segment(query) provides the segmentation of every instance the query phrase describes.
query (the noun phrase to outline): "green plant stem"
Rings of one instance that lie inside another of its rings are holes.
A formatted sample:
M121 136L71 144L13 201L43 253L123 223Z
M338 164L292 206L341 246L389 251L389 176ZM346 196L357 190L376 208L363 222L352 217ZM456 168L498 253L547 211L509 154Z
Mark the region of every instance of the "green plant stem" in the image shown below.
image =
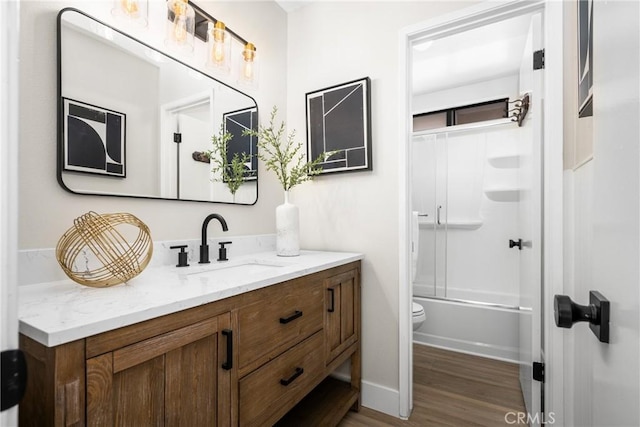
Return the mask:
M300 153L303 144L295 141L295 129L285 137L285 123L276 124L277 107L274 106L271 113L269 125L267 127L259 126L258 130L244 130L242 135L250 135L258 138L258 158L264 162L267 169L275 173L284 190L289 191L295 186L311 179L322 171L319 163L338 152L329 152L321 153L317 158L310 161L304 162L303 157Z

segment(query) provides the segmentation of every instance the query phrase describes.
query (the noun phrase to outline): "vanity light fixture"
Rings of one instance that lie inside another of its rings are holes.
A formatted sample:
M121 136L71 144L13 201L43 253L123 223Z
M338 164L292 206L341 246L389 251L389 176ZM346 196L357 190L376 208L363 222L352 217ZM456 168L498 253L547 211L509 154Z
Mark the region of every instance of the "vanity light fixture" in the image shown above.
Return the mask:
M194 37L206 43L206 56L205 63L208 68L228 73L232 71L232 61L233 63L233 74L237 76L238 82L253 87L257 87L258 65L255 45L247 41L229 28L221 21L211 16L194 3L187 0L167 0L168 18L167 44L177 44L178 40L182 40L182 35L186 36L185 44L189 46L188 51L193 51L193 43ZM231 47L233 38L243 47L241 55L232 60ZM178 18L186 14L186 25L182 25L182 21ZM188 32L182 30L186 28Z
M226 73L230 71L231 43L231 38L227 31L224 23L221 21L212 22L208 21L207 42L207 61L206 63L208 67L215 68Z
M192 52L194 47L195 15L194 9L189 5L188 0L168 0L167 7L168 20L166 26L166 31L165 44L169 47L187 52Z
M148 0L114 0L111 12L118 19L122 21L138 25L144 27L146 27L148 23Z
M239 81L253 86L257 85L258 64L256 54L256 49L253 43L247 42L244 47L242 54L240 69Z

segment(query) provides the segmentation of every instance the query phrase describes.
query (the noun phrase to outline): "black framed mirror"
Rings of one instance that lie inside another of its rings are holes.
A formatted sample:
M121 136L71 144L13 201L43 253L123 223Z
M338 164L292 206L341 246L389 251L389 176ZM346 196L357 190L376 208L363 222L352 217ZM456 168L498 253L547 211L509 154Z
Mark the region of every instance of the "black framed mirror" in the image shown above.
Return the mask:
M255 204L258 196L257 140L241 135L243 128L257 128L258 106L253 98L102 22L77 9L65 8L58 15L58 181L65 190L78 194L242 204ZM243 179L234 190L210 158L218 155L230 163L234 153L245 153ZM230 137L226 154L213 150L212 137L226 131ZM242 121L235 121L229 127L229 118L240 111L245 112Z

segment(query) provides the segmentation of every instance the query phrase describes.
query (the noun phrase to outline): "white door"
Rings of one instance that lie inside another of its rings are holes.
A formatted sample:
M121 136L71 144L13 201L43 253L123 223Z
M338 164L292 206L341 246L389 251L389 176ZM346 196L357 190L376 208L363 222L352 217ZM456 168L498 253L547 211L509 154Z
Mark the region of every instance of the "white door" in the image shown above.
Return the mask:
M18 345L17 294L17 217L18 193L17 189L18 135L18 36L19 9L18 1L0 2L0 189L0 260L0 350L16 349ZM17 426L17 406L0 413L0 426ZM2 377L3 389L6 378Z
M179 173L179 198L189 200L212 200L212 182L211 167L209 163L197 162L193 160L192 153L196 151L203 152L211 149L211 137L214 133L212 118L212 113L209 103L205 103L186 108L176 114L182 141L179 145L178 167ZM193 183L200 183L196 187Z
M542 420L542 408L541 383L532 379L532 367L534 362L543 362L542 340L541 333L543 329L542 321L541 288L542 273L541 268L542 244L542 164L543 142L542 134L543 94L543 77L544 69L533 70L533 53L542 49L542 17L539 13L532 16L520 69L520 95L529 94L529 108L521 127L519 158L518 181L520 189L520 201L518 210L520 235L513 238L522 238L522 249L520 253L520 323L519 327L520 355L520 382L531 425L539 425Z
M579 304L588 304L589 290L597 290L610 301L610 343L600 343L585 323L579 323L564 331L566 342L571 343L565 350L565 401L569 402L566 417L572 426L640 426L640 346L639 342L640 326L640 226L640 153L639 110L640 74L640 1L595 1L593 11L593 105L594 155L592 161L575 172L575 254L576 258L575 287L570 297Z

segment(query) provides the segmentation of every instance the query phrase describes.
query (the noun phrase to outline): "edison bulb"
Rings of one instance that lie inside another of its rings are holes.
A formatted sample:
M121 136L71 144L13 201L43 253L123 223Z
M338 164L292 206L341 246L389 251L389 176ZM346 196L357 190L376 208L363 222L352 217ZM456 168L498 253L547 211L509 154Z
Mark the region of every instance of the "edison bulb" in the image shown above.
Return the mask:
M209 41L211 44L211 61L218 66L224 64L225 60L227 46L226 45L226 27L224 23L220 21L216 21L215 24L209 22Z
M130 16L134 16L138 14L139 10L138 1L136 0L121 0L121 7L124 12L128 15Z
M185 42L187 37L186 17L183 15L176 15L174 21L174 27L173 32L175 41L180 44Z
M220 63L224 62L225 57L224 52L224 44L220 42L215 42L213 46L212 57L213 61L216 63Z
M243 75L244 79L248 80L252 80L253 78L253 61L251 60L249 61L245 61L243 65Z

